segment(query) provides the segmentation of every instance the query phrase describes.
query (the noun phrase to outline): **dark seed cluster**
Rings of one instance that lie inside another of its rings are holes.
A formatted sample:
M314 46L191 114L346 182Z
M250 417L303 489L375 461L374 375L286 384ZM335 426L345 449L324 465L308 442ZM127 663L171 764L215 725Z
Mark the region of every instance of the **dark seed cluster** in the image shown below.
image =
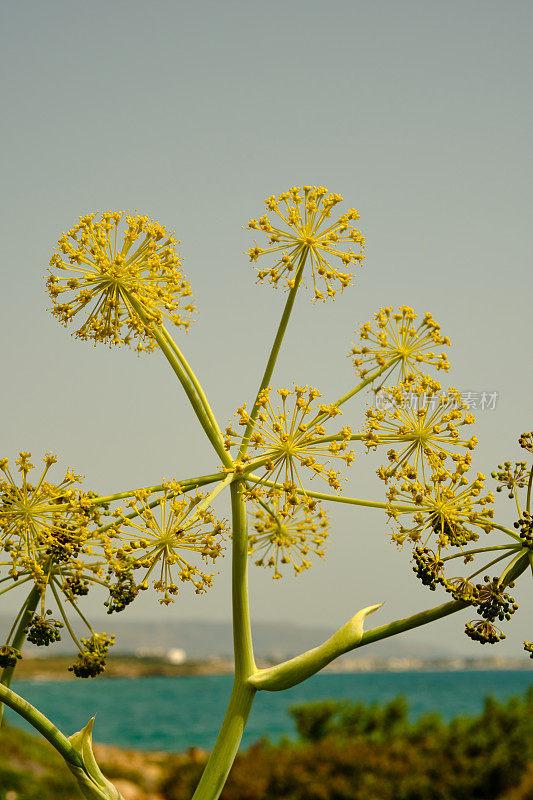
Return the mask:
M484 578L484 584L479 584L476 586L478 597L478 601L476 604L478 611L483 618L491 622L507 620L509 620L518 608L518 604L514 600L508 593L504 591L505 587L500 584L496 576L491 580L487 574ZM514 584L510 584L511 588Z
M450 593L455 600L466 602L475 602L478 598L478 592L477 587L472 584L467 578L458 577L449 580L445 579L444 584L446 591Z
M515 529L519 530L520 539L523 545L533 551L533 516L524 510L522 517L518 521L514 522Z
M32 643L38 646L48 646L52 643L60 640L61 636L59 630L63 627L62 623L52 619L48 619L43 616L35 615L32 620L28 629L27 640Z
M63 590L67 596L84 596L88 594L89 590L89 583L78 575L73 575L65 578Z
M5 668L12 667L16 666L18 660L22 658L22 655L19 650L15 648L8 645L4 645L0 647L0 667Z
M519 437L518 442L521 447L525 449L529 452L533 454L533 432L524 433Z
M138 594L139 590L131 574L120 575L117 583L109 586L110 597L104 604L107 608L107 614L117 613L123 611L127 606L133 602Z
M413 559L415 563L413 566L413 570L422 583L433 591L436 589L437 584L444 584L443 573L444 562L437 557L433 551L425 547L417 546L413 553Z
M485 620L477 620L472 622L467 623L465 627L465 633L469 638L482 644L494 644L506 638L502 631L491 623Z
M114 642L114 636L110 636L105 633L94 634L90 637L80 639L85 648L78 656L75 662L67 669L74 673L77 677L84 678L95 677L104 672L106 665L106 659L109 648Z

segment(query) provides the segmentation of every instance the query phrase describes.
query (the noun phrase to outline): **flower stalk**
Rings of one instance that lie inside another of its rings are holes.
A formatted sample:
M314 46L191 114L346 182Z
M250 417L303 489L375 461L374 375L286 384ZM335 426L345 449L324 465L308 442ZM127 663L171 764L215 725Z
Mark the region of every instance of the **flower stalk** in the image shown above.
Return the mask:
M20 652L27 636L27 631L42 595L40 587L36 584L31 589L23 605L18 624L10 643L13 648ZM9 689L16 668L16 664L4 667L0 676L0 684ZM0 726L4 725L4 704L0 702Z

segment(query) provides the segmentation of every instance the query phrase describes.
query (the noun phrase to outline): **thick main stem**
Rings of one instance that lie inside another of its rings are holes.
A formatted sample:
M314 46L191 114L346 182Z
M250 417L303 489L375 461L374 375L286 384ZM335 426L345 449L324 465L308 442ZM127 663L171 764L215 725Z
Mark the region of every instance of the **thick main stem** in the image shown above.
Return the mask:
M35 584L29 594L25 602L23 611L15 633L10 643L12 647L20 651L27 635L27 630L32 619L42 594L41 589ZM0 684L6 687L10 686L16 666L16 665L3 668L0 678ZM4 704L0 702L0 727L3 723Z
M225 716L215 744L201 779L193 796L193 800L217 800L223 788L239 747L256 690L248 684L249 677L256 671L253 650L248 598L247 568L248 564L248 547L246 507L242 492L245 486L244 482L234 482L231 486L232 522L232 597L235 673L234 684Z

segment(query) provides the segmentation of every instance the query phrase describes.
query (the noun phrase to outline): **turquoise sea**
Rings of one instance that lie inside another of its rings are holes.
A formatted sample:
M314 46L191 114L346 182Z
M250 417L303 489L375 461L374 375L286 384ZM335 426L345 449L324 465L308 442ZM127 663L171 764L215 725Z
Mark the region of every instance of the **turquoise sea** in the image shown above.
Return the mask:
M222 675L195 677L158 677L88 681L29 681L13 683L13 689L35 705L67 735L77 731L95 714L94 741L147 750L182 751L192 746L210 749L214 743L232 685L232 676ZM250 745L265 735L274 741L283 736L294 736L294 727L287 711L287 706L328 698L372 702L389 700L401 694L408 700L413 718L430 711L440 711L446 719L462 714L476 714L481 709L484 697L489 694L499 699L522 694L533 684L533 671L479 671L330 674L317 675L303 684L285 692L274 693L258 692L244 738L244 745ZM20 724L18 717L8 710L8 719L11 724Z

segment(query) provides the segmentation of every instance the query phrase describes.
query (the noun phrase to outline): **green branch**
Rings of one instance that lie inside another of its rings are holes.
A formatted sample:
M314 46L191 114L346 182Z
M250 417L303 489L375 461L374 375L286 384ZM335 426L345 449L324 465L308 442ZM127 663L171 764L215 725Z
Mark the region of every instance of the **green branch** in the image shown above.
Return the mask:
M5 685L0 684L0 700L33 726L46 740L50 742L66 761L79 767L83 767L83 762L73 746L60 730L41 712Z
M296 493L301 495L310 497L321 500L341 503L380 509L390 511L409 512L416 513L417 509L410 506L396 505L392 504L346 497L300 489L295 489ZM283 486L281 484L267 480L253 474L247 476L249 480L253 481L258 484L283 490Z
M215 430L203 405L180 360L170 345L162 329L156 324L147 318L145 311L136 298L128 294L128 300L148 330L155 338L162 352L179 380L200 423L210 442L225 466L230 467L234 464L231 458L225 449L219 430Z
M360 611L327 640L323 644L287 661L272 667L256 671L249 679L249 684L257 690L278 691L288 689L304 681L322 669L341 655L354 649L362 639L364 621L366 617L381 607L381 605L374 605Z
M42 595L41 589L38 585L34 585L29 593L27 598L19 615L19 622L10 645L19 651L21 650L27 635L27 631ZM7 688L10 686L16 666L16 665L4 667L0 676L0 684ZM0 702L0 727L3 722L4 705Z
M260 393L267 388L270 382L279 353L287 327L292 311L297 292L301 281L305 264L309 250L307 247L303 249L297 268L294 283L289 292L285 306L272 347L258 392L250 413L243 437L237 460L241 460L248 448L249 440L259 409L257 402Z

